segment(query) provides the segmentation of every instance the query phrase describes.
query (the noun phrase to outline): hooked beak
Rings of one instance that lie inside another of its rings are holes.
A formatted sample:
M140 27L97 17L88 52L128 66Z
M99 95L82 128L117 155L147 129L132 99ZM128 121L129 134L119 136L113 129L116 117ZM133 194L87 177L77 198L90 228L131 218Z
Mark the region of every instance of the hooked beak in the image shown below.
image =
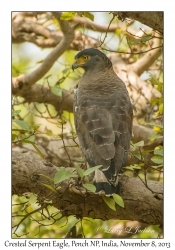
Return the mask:
M76 61L72 64L72 68L73 72L76 68L80 67L79 66Z

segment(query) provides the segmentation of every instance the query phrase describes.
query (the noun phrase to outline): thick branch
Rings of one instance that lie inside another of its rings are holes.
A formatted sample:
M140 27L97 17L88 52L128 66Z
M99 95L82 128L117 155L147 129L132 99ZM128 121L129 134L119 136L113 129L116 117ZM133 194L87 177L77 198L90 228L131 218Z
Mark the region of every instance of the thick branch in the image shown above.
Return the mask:
M38 84L33 84L35 85L31 86L30 90L20 89L12 89L12 92L14 96L20 96L24 98L24 102L28 102L29 103L34 102L43 103L52 104L59 113L60 115L64 109L65 110L69 112L72 112L73 110L73 91L68 91L64 89L62 89L62 95L61 97L54 94L49 87L40 85Z
M143 12L138 12L134 11L136 12L114 12L114 14L118 16L119 19L131 18L140 22L154 29L155 30L160 31L158 32L163 33L163 13L162 11L158 12L159 11L155 12L151 11L152 12L147 12L141 11Z
M63 33L60 31L51 30L38 23L32 22L16 21L16 20L12 22L12 42L14 43L18 43L29 42L34 44L41 48L52 48L59 44L61 40L63 37ZM80 50L84 48L91 47L95 47L96 49L99 45L99 41L96 39L82 33L78 31L75 31L75 36L73 40L69 45L68 49L76 50Z
M115 53L109 53L108 56L112 62L114 70L117 74L123 81L125 83L129 93L130 97L132 100L136 109L137 109L136 115L138 118L138 116L142 117L146 114L151 117L153 113L153 108L150 103L151 99L161 97L161 93L153 86L148 82L145 81L141 79L135 71L140 70L140 72L146 64L150 64L146 62L144 66L144 61L140 69L138 63L129 64L127 65L121 58L117 57Z
M129 178L124 176L120 178L122 186L121 191L121 195L124 199L125 207L124 209L116 205L116 211L111 210L103 201L99 195L83 191L78 190L75 185L79 185L75 181L70 179L62 183L57 192L49 196L52 201L53 206L54 206L61 210L62 214L67 216L72 215L83 217L99 218L105 220L111 219L134 220L151 224L162 224L162 220L163 212L162 213L163 206L161 196L158 200L153 193L146 188L138 178ZM47 180L37 174L44 174L52 178L59 169L53 166L44 165L41 160L37 160L29 153L25 154L14 152L12 152L12 165L13 169L12 180L14 194L21 195L25 192L32 192L38 195L39 200L43 200L50 192L50 190L43 186L42 183L53 185L52 183L47 183ZM161 182L148 181L149 188L156 192L163 193L163 186Z
M154 48L157 47L159 48L150 51L145 54L135 62L130 65L128 65L128 68L132 69L136 74L140 76L143 72L149 68L158 58L161 54L162 52L162 48L158 47L160 46L160 39L155 39L157 38L153 39L153 43L152 47Z
M94 31L102 32L106 32L107 30L108 29L108 32L115 32L117 28L121 28L122 27L118 24L111 24L109 28L108 27L108 25L103 25L103 26L93 22L88 19L84 17L81 17L77 15L77 16L74 17L71 21L78 23L80 23L78 24L84 28L90 29Z
M12 83L12 87L15 88L24 88L29 89L29 87L35 83L45 75L52 66L54 63L63 53L69 46L73 39L74 35L73 30L69 25L67 21L61 21L60 19L60 26L64 34L64 35L60 42L49 54L44 60L42 64L35 70L25 75L20 75L19 77L13 78ZM58 19L61 15L61 12L57 12L57 17Z
M123 70L123 66L121 69L119 64L117 64L117 69L114 62L114 68L119 77L125 82L127 87L129 91L130 96L132 99L137 110L136 116L141 116L147 113L147 115L151 115L153 111L152 107L149 103L151 99L156 97L160 97L161 95L157 89L156 89L148 83L142 80L138 77L134 71L128 70L129 73L127 73L127 70ZM30 102L28 103L34 102L52 104L59 113L60 115L64 109L65 110L72 113L73 107L73 97L74 95L72 90L68 91L62 88L62 97L58 96L53 93L49 87L37 84L33 84L29 90L16 88L12 88L12 92L14 96L20 96L24 98L24 102Z

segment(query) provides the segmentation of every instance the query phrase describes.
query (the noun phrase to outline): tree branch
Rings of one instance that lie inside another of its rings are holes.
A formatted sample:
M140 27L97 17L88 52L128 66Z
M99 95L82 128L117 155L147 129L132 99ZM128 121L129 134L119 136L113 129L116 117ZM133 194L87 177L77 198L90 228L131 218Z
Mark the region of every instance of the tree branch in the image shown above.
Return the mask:
M135 62L130 65L128 65L128 69L129 68L132 70L139 76L153 64L158 58L161 54L162 52L162 48L160 46L160 39L158 39L154 38L152 48L158 47L156 48L158 49L151 50L149 51L140 58Z
M58 112L60 115L64 109L65 110L69 112L73 112L73 95L74 97L73 91L68 91L64 89L62 89L62 95L61 97L54 94L49 87L37 84L33 84L35 85L31 86L30 90L20 89L13 89L12 92L14 96L20 96L24 98L24 102L32 103L31 102L43 103L52 104Z
M152 192L148 190L138 178L129 178L124 176L120 178L121 184L121 195L124 200L125 205L124 209L116 205L116 211L111 210L104 202L100 196L91 192L81 191L77 188L77 180L68 179L61 184L61 188L57 189L57 193L52 193L49 197L52 201L52 205L59 209L63 215L69 216L70 215L75 215L81 217L88 217L105 220L111 219L134 220L151 224L162 224L163 206L161 197L157 199ZM47 166L41 160L37 160L29 153L25 154L14 152L12 152L12 164L13 172L12 176L13 194L21 195L26 192L31 192L37 194L39 200L44 200L47 195L50 194L50 190L40 184L42 183L53 185L46 179L38 174L44 174L52 178L59 168ZM163 187L162 183L153 181L147 181L149 188L156 192L163 192Z
M74 23L79 23L79 26L83 26L81 27L86 28L94 31L101 32L106 32L107 28L108 30L108 32L115 32L117 28L121 28L122 27L118 24L111 24L109 28L108 29L108 25L103 25L103 26L93 22L88 19L84 17L81 17L77 15L78 16L76 16L70 21L76 22Z
M121 58L117 57L115 53L109 53L108 56L112 62L114 70L116 73L123 81L125 83L128 90L130 96L137 111L135 114L137 117L141 117L145 116L146 113L148 117L153 115L154 111L153 112L153 108L150 103L151 99L155 98L159 98L161 97L161 93L153 86L148 82L145 81L141 79L135 71L135 66L137 67L137 64L132 66L132 64L126 64ZM139 66L138 64L138 68L139 70Z
M143 12L145 11L140 12L134 11L136 12L113 12L118 18L122 20L126 18L131 18L140 22L158 31L162 34L163 32L163 13L162 11L152 12L154 11L148 12Z
M63 37L63 33L60 31L51 30L48 28L39 23L33 22L32 20L28 21L28 22L20 18L16 19L12 23L12 42L15 43L29 42L34 44L42 48L52 48L58 45ZM78 31L75 31L75 36L73 40L69 45L68 49L79 50L89 47L93 47L97 48L98 47L100 42L96 39L82 33Z
M73 29L72 29L67 21L64 21L60 20L60 26L64 34L64 35L60 42L49 54L44 60L42 64L35 70L25 75L21 75L17 77L12 79L12 88L17 88L22 89L20 88L28 89L35 83L45 75L52 66L54 63L62 54L69 46L72 41L74 36ZM61 15L61 12L57 12L57 13L54 12L58 19Z

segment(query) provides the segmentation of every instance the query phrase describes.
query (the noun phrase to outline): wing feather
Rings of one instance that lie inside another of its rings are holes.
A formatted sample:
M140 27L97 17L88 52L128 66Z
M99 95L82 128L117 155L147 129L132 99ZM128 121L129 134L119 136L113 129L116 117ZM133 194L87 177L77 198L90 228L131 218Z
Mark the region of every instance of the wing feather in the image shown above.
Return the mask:
M132 122L130 107L130 102L127 95L116 93L112 95L108 98L101 100L98 98L87 96L78 90L77 91L74 104L76 111L74 107L75 123L78 137L83 151L87 160L91 166L100 165L102 164L104 170L110 168L111 173L115 176L119 173L122 166L126 163L130 142Z

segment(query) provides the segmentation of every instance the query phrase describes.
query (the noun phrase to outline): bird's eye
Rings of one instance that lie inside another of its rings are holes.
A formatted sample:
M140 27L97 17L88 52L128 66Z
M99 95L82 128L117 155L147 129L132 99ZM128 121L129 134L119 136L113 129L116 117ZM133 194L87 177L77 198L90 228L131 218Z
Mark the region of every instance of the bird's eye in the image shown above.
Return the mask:
M85 61L89 59L89 56L85 55L87 56L83 56L83 58Z

